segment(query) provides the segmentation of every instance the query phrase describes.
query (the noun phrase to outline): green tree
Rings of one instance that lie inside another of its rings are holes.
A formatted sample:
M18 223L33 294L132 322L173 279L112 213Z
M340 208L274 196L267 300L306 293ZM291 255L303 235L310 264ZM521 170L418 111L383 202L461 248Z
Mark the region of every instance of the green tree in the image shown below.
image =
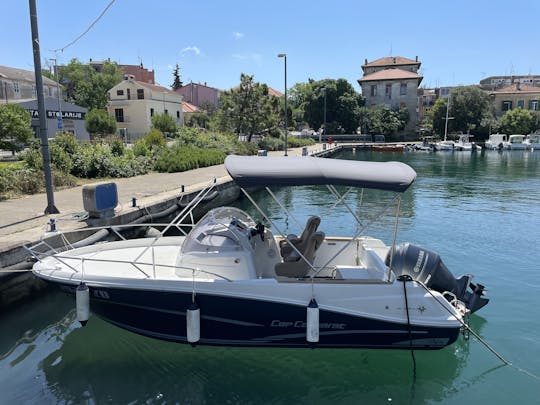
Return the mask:
M537 128L538 120L538 116L531 111L520 108L516 109L510 110L503 115L500 121L501 127L501 132L509 134L528 134L532 132Z
M268 94L268 86L254 81L252 76L241 74L241 82L239 86L228 91L224 92L220 100L222 107L215 117L218 129L232 132L238 135L247 135L248 141L251 141L252 135L270 132L274 131L278 127L279 121L279 99Z
M175 120L169 115L164 113L162 114L156 114L152 117L151 122L151 126L156 129L164 133L176 133L177 127Z
M173 72L173 82L171 86L173 90L176 90L182 87L183 85L183 83L182 83L179 71L179 67L178 62Z
M29 142L33 135L33 132L30 127L31 123L31 116L25 109L20 106L12 104L8 104L6 105L0 105L0 149L14 152L22 149L23 146Z
M324 123L324 115L326 111L326 133L333 133L342 130L349 133L354 133L359 125L361 114L360 108L364 105L365 101L363 97L355 91L351 84L344 79L326 79L319 81L315 81L311 80L307 83L303 83L295 85L292 90L291 103L293 110L293 117L295 111L303 111L303 120L312 128L319 129ZM324 107L325 103L326 97L326 109Z
M385 105L380 105L370 110L370 132L374 134L382 134L386 136L390 135L401 128L405 126L399 115L399 111L394 111L389 108Z
M72 59L68 65L60 66L58 70L59 76L59 82L65 87L66 100L89 109L105 109L108 101L107 92L117 84L121 82L123 73L118 67L116 63L107 61L103 63L101 72L96 72L90 65L82 63L76 59Z
M448 100L447 98L440 98L435 101L433 106L430 111L430 113L432 124L433 132L441 137L444 136L445 128L446 112L447 108ZM450 132L451 128L452 120L448 120L448 129Z
M485 132L481 125L488 117L492 116L492 110L491 101L488 94L477 87L471 86L461 86L454 88L451 92L450 106L449 115L453 118L450 126L453 131L459 131L466 133L479 134Z
M116 131L116 122L114 118L108 115L105 110L97 109L92 109L86 114L85 127L87 130L93 137L98 136L103 138L107 135L114 134Z

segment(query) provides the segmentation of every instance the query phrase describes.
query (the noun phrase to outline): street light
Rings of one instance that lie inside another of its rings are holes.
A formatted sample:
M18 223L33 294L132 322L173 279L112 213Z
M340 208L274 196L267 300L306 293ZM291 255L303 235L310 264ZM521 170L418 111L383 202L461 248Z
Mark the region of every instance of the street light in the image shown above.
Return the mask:
M284 156L288 156L287 152L288 142L288 121L287 100L287 56L285 53L281 53L276 56L279 58L284 58L284 86L285 88L284 93L284 97L285 125L285 152Z
M49 60L54 62L54 67L55 81L57 82L57 86L58 108L58 117L57 121L58 121L57 125L58 129L62 130L63 128L63 120L61 106L61 98L60 87L58 79L58 74L57 59L55 58L50 58Z
M323 118L323 131L320 133L319 138L319 143L323 142L322 141L321 136L323 132L326 136L326 87L323 87L322 90L324 93L324 108L323 113L324 111Z

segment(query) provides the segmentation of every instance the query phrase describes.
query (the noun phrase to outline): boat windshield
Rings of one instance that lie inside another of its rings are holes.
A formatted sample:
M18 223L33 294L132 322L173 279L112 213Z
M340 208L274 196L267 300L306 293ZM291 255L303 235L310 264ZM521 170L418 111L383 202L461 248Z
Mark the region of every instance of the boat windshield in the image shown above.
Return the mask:
M233 207L220 207L209 211L196 225L187 236L181 248L182 253L215 251L213 252L241 250L249 246L250 232L256 225L254 221L248 214L241 210Z

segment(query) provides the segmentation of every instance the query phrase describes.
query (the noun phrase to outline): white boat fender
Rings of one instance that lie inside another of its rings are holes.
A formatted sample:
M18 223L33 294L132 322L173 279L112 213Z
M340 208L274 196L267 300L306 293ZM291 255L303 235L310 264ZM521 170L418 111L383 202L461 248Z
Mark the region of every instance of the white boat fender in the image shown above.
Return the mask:
M89 318L90 309L89 296L89 289L87 285L82 281L76 289L76 307L77 319L83 327L86 325Z
M193 345L199 341L200 337L200 310L198 306L194 301L189 306L186 312L186 321L187 341Z
M306 338L307 342L314 343L319 342L319 308L316 301L313 297L307 307L306 333Z

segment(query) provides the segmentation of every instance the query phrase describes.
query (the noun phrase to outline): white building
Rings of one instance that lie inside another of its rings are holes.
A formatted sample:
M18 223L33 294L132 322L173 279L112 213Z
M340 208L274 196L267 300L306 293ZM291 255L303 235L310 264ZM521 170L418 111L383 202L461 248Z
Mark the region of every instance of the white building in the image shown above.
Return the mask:
M176 122L179 126L183 125L184 119L182 107L182 96L164 87L134 80L133 75L126 75L123 81L108 91L109 99L107 108L109 115L115 117L119 131L124 133L127 139L132 140L139 138L147 134L151 128L151 118L155 115L164 113L170 115Z

